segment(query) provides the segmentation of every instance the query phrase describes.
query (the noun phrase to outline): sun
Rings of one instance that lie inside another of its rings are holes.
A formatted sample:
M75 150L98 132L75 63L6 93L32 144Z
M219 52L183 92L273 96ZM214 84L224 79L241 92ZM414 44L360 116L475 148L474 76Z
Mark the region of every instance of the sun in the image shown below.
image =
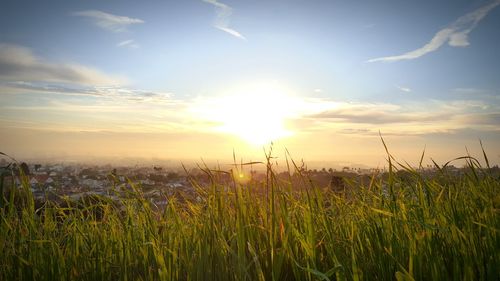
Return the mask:
M252 145L258 146L268 144L273 141L290 136L294 133L286 127L286 120L293 116L293 111L295 100L285 88L271 83L256 83L241 87L215 99L210 104L210 108L205 111L209 120L217 122L216 130L220 132L232 134L237 136Z

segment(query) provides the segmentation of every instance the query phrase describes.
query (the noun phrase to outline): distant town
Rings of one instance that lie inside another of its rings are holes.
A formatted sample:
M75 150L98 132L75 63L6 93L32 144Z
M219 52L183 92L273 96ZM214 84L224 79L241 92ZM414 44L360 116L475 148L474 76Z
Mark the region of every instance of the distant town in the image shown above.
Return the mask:
M249 180L263 182L266 176L264 172L259 172L247 167L241 169L241 173L233 177L230 172L206 169L200 167L187 170L182 168L174 169L155 166L114 167L110 165L66 164L11 163L5 159L0 159L0 165L4 170L3 185L7 187L13 185L21 189L24 179L30 188L35 200L42 202L48 200L61 200L65 199L78 200L84 196L98 195L116 199L118 194L127 190L132 190L132 186L139 188L143 194L150 202L158 207L162 207L166 205L170 196L178 194L186 195L196 198L193 182L201 186L211 184L207 171L216 175L219 181L228 182L241 177ZM308 177L316 187L329 188L336 192L343 192L349 184L353 182L367 186L373 178L380 178L387 175L386 169L343 167L339 170L330 168L314 169L310 170L300 166L299 171ZM431 177L439 171L436 167L428 166L419 170L421 175ZM459 168L452 165L446 167L447 173L454 175L461 175L466 168ZM278 179L287 180L294 180L287 171L276 174ZM499 175L499 167L495 166L489 170ZM6 166L11 171L11 175L5 173ZM404 175L405 171L400 169L399 174ZM19 176L21 172L25 177ZM235 170L239 170L236 166Z

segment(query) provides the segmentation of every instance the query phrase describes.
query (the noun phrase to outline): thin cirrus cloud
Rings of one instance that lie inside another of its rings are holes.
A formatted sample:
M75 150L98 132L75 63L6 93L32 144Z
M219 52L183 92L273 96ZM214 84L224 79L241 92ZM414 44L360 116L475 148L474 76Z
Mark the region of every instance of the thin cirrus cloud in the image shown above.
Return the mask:
M135 24L141 24L145 22L141 19L128 17L126 16L120 16L112 14L97 10L87 10L83 11L73 12L73 16L79 16L87 18L91 20L97 26L105 30L113 32L122 32L127 31L128 26Z
M428 100L406 104L350 102L341 102L330 99L308 98L297 98L287 101L287 112L282 112L286 118L287 130L298 133L308 133L333 132L363 135L377 135L379 130L395 135L420 135L432 133L452 133L457 130L471 128L483 131L491 131L491 121L498 117L499 107L492 107L486 108L483 102L476 100L458 100L454 101ZM193 116L206 121L215 121L213 125L206 125L215 129L220 125L221 119L217 119L217 115L212 112L220 112L216 105L224 103L222 99L218 98L189 100L190 109L186 116ZM250 108L247 110L263 110Z
M415 59L434 51L438 50L442 46L447 43L452 47L465 47L471 44L468 39L469 33L475 28L476 28L480 21L487 16L490 11L500 5L500 0L496 0L477 9L465 15L460 17L454 22L448 26L438 31L430 41L420 48L400 55L376 58L368 60L368 62L389 62Z
M99 98L105 98L123 101L137 102L141 103L148 102L152 102L156 104L174 103L175 101L171 99L172 94L167 92L150 91L119 86L83 86L66 84L62 84L42 82L12 81L0 81L0 91L15 94L22 94L27 92L34 93L44 93L56 95L77 96L83 96Z
M0 92L9 94L2 97L0 94L0 125L38 129L61 130L83 129L92 130L145 131L152 131L154 126L159 129L176 125L185 129L183 118L189 117L179 113L186 104L183 100L176 100L171 98L172 94L167 92L160 92L116 86L83 86L42 82L0 81ZM9 102L9 97L13 94L25 95L21 102L17 103ZM24 116L37 113L40 118L26 125ZM35 96L36 104L31 101ZM59 118L62 114L65 118Z
M412 91L411 88L402 86L396 85L396 89L397 88L401 91L408 93Z
M206 98L184 99L175 98L172 94L120 87L96 86L81 86L15 81L0 83L0 92L11 92L16 89L20 93L43 93L55 95L70 95L72 99L61 99L56 96L46 96L41 101L49 99L47 103L3 104L0 118L11 116L25 116L24 112L39 112L45 114L70 114L65 127L96 129L102 128L110 130L157 131L167 131L173 128L184 131L217 132L220 123L196 109L209 109L222 100L218 98ZM499 108L489 106L478 100L432 101L402 105L390 103L364 103L340 102L329 99L297 98L289 102L290 110L286 115L287 122L292 130L298 133L323 132L327 131L364 136L376 135L380 129L386 134L403 135L419 135L433 133L449 133L469 128L484 131L497 131L496 123L499 119ZM22 118L13 118L12 124L22 122ZM89 112L95 113L90 121L86 119ZM131 123L142 124L131 128ZM73 123L73 119L80 119L79 123ZM2 91L1 86L10 88ZM94 127L97 122L101 128ZM38 128L36 121L33 126ZM147 124L147 128L142 128Z
M498 132L498 128L497 125L500 124L500 112L489 112L491 113L486 113L472 114L464 116L465 121L470 123L473 124L484 124L493 126L494 130L494 131Z
M317 132L330 130L341 134L358 135L378 135L378 131L382 130L386 135L397 135L402 136L431 134L436 133L446 134L455 133L459 131L472 129L483 132L498 132L496 125L500 115L499 107L484 108L484 104L480 101L474 100L468 100L444 101L434 100L425 102L403 105L376 103L339 103L336 107L317 113L304 116L301 120L301 127L307 130ZM483 108L480 112L477 108Z
M140 47L133 39L128 39L130 40L125 40L120 42L115 46L119 47L124 48L136 49Z
M214 27L225 32L242 40L246 40L246 38L239 32L229 27L230 19L232 12L232 8L229 6L216 0L201 0L214 6L215 6L216 12L216 17L214 23Z
M387 103L347 103L339 103L336 107L314 114L309 115L308 118L319 120L326 120L350 124L368 124L375 125L401 123L409 123L422 122L436 120L435 112L413 112L404 106Z
M50 61L35 55L30 49L22 46L0 43L0 81L40 81L79 84L80 85L120 85L126 82L124 78L117 77L106 74L96 69L73 63L65 63Z

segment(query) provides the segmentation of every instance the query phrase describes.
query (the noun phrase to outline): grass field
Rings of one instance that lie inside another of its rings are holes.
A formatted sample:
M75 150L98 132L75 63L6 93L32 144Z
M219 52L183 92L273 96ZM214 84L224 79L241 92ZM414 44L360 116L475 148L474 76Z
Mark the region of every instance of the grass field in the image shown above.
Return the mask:
M23 189L11 192L0 210L0 280L500 280L500 179L487 167L481 167L474 158L465 158L469 167L463 175L450 175L445 168L430 178L390 158L390 172L383 177L373 176L371 182L364 186L351 186L349 195L335 193L313 184L290 162L290 180L278 178L268 157L266 179L260 182L222 184L218 179L219 172L206 170L211 184L196 184L198 200L178 200L173 196L163 211L157 212L142 195L140 185L117 203L104 198L58 205L47 203L37 212L26 181ZM404 178L398 176L397 170L407 170ZM300 179L300 185L292 177Z

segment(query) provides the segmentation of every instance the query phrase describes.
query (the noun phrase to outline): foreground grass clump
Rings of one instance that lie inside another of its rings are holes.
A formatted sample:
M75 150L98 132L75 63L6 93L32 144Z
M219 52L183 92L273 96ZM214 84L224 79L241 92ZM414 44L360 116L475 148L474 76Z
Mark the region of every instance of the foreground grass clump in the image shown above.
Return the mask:
M268 157L266 180L260 181L221 183L218 172L205 169L211 184L196 184L197 200L178 200L173 196L164 210L158 212L142 195L139 186L116 203L102 197L77 203L68 201L63 206L47 202L40 211L36 209L26 181L23 190L11 192L0 210L0 280L487 280L500 280L500 180L490 169L483 169L472 159L468 159L469 169L464 175L452 176L443 168L436 176L429 178L411 168L401 166L405 176L400 178L392 163L388 174L382 177L374 175L368 186L351 186L349 195L335 193L314 185L298 168L286 179L276 177Z

